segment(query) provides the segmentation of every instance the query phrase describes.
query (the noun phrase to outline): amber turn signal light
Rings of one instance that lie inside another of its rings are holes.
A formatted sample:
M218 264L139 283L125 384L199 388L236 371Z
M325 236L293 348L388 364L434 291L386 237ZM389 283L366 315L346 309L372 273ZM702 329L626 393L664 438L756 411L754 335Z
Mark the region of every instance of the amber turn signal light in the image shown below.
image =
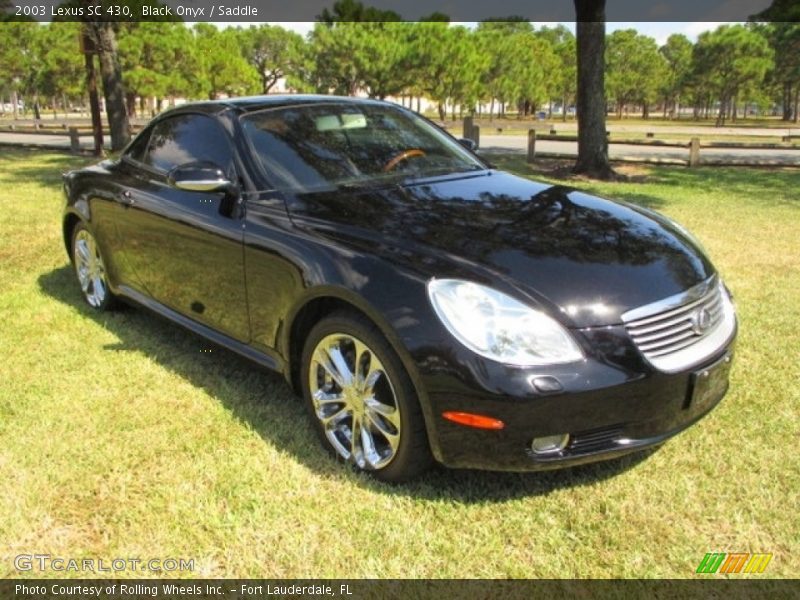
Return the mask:
M505 426L503 421L493 418L481 415L470 413L454 411L447 411L441 414L446 419L465 426L481 429L494 430L502 430Z

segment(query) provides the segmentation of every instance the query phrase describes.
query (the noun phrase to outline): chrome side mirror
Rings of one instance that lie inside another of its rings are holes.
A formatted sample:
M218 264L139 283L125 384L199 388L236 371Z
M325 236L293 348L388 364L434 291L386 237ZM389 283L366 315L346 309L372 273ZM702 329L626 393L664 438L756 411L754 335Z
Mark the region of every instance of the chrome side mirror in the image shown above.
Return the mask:
M478 148L478 144L474 140L466 138L461 138L457 140L461 145L470 151L475 152Z
M181 190L203 192L232 192L236 188L235 184L228 179L222 169L213 166L199 165L186 165L177 167L170 172L168 176L168 183L173 186Z

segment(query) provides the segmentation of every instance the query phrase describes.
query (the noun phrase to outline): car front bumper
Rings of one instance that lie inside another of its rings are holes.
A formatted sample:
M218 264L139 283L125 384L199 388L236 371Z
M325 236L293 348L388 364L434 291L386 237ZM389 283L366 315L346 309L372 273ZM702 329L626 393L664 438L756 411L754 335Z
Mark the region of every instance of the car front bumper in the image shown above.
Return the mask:
M630 345L614 355L602 354L591 358L578 368L563 366L537 370L504 368L485 364L467 369L427 372L425 376L429 417L433 419L432 449L438 461L448 467L511 471L531 471L553 469L609 459L658 445L692 425L712 410L727 393L729 371L733 357L735 332L724 346L700 364L684 372L668 374L653 370ZM441 415L448 411L478 414L501 420L505 426L499 430L477 429L449 421ZM535 437L569 434L569 442L562 450L541 454L535 453L530 446ZM620 328L609 328L603 331L586 332L601 350L605 339L611 347L624 348L618 344L626 335ZM562 389L550 392L537 391L534 381L541 381L542 377L555 378ZM713 389L699 391L699 379L705 376L715 377Z

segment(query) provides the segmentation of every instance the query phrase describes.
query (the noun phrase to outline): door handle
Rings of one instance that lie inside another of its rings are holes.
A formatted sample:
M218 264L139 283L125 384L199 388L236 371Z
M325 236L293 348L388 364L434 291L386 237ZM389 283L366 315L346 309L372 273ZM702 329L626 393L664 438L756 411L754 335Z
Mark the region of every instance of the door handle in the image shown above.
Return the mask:
M121 204L129 206L134 204L136 202L132 196L131 191L125 190L118 198Z

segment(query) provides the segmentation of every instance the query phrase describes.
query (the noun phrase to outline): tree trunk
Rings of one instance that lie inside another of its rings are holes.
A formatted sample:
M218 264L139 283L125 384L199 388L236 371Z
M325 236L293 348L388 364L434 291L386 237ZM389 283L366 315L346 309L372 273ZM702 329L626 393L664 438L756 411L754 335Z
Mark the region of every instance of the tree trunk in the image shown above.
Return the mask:
M84 54L86 82L88 94L93 133L94 151L95 156L101 156L103 151L103 143L102 118L100 112L97 84L96 72L94 64L94 53L90 48L92 42L87 30L82 33L86 50Z
M724 95L720 100L720 107L716 123L715 125L718 127L724 126L728 107L728 98Z
M18 93L16 89L14 89L11 94L12 102L12 116L14 120L18 120L18 106L19 98Z
M794 123L800 122L799 118L800 114L797 112L800 107L800 85L795 89L794 98Z
M446 109L445 105L441 102L439 102L438 105L438 109L440 120L443 121L446 119Z
M566 94L565 94L562 99L562 121L565 122L567 121L567 98Z
M612 179L617 176L609 164L606 133L606 108L604 88L605 10L605 0L574 0L576 11L577 65L577 105L578 133L578 157L572 172L584 174L601 179Z
M121 150L130 140L129 120L125 106L125 97L117 51L117 44L112 22L95 22L90 24L90 29L93 33L98 56L100 61L100 68L105 100L107 117L110 131L112 151Z
M128 117L132 118L136 117L136 94L127 90L126 95L126 105Z
M792 119L792 108L791 104L792 88L792 82L784 82L783 89L783 105L782 120L787 122Z

